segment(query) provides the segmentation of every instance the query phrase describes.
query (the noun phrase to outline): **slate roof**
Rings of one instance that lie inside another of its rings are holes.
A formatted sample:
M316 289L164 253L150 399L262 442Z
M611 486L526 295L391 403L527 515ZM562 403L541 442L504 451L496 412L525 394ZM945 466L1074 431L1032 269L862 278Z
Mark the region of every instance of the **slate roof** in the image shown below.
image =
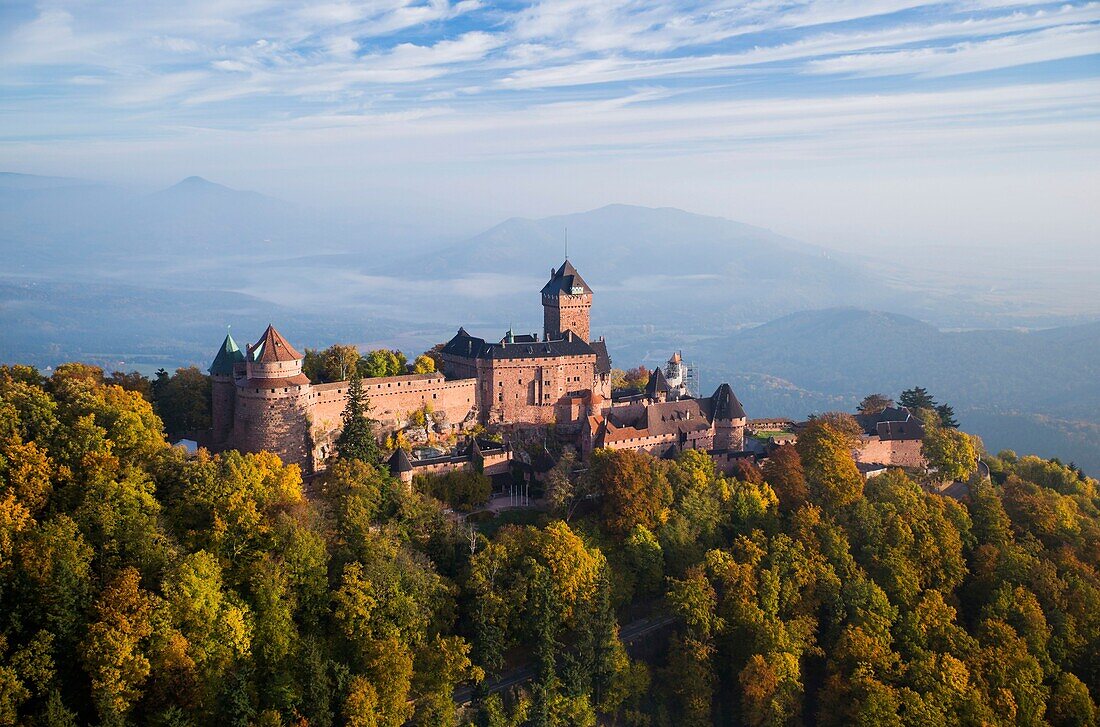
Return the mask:
M646 407L647 428L649 435L661 435L673 433L697 431L711 428L711 418L708 411L710 402L705 399L684 399L678 401L658 403Z
M881 422L876 426L876 431L882 440L918 440L923 438L924 434L924 427L922 421L914 417L906 421L896 421L892 420Z
M673 435L684 437L689 433L709 429L716 419L736 419L745 417L743 408L728 384L722 384L711 397L696 399L687 399L649 404L643 409L636 407L611 408L604 417L591 417L589 424L590 429L599 425L601 429L597 436L608 442L632 438Z
M712 404L712 417L716 420L725 420L742 419L746 417L743 407L732 390L728 383L722 383L716 390L710 399Z
M244 361L244 355L241 351L231 335L228 332L214 360L208 370L211 375L218 375L229 376L233 374L233 368L235 363Z
M908 408L901 406L887 408L883 411L875 414L857 414L853 416L868 436L878 435L883 439L893 439L897 440L921 438L923 434L923 426L919 419L913 416Z
M273 326L269 325L260 339L250 350L252 362L267 363L290 361L303 358L302 354L292 347L286 340Z
M576 336L567 337L559 340L536 342L486 343L484 339L472 336L461 327L458 332L443 348L442 353L469 358L478 358L502 360L564 356L597 355L597 351L588 343Z
M608 353L605 341L601 340L597 340L590 343L591 348L595 351L597 357L596 362L596 372L599 374L609 374L611 370L611 360Z
M407 455L403 449L398 447L391 456L388 461L388 465L391 473L396 474L403 472L413 471L413 467Z
M531 343L539 341L537 335L533 334L514 334L510 329L501 340L501 343L506 343L510 344L515 343Z
M645 391L650 398L654 398L659 393L667 393L672 390L662 370L658 367L653 370L647 383Z
M591 294L592 290L582 278L571 262L567 259L553 274L541 291L543 295L572 295L574 288L579 288L584 293Z

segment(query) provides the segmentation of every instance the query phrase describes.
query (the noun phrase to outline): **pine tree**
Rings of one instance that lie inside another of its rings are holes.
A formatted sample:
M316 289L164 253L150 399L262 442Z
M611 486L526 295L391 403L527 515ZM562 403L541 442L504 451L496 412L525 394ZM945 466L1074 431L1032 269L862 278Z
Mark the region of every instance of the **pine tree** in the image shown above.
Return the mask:
M361 378L356 374L350 381L347 401L343 413L343 429L336 442L336 449L339 457L347 459L357 459L378 467L381 462L381 454L374 432L373 422L368 418L369 400L363 392Z
M911 410L920 408L932 410L935 410L937 406L934 399L925 388L919 386L902 392L899 398L899 403L903 406Z
M942 404L936 407L936 411L940 419L942 426L946 428L958 428L958 423L954 415L953 408L946 404Z

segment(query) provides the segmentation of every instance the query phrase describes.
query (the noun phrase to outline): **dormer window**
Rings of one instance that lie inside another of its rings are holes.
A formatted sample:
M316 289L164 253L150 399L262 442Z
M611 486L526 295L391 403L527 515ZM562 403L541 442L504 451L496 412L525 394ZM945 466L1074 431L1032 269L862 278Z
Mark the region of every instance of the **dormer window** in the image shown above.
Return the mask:
M583 294L584 290L582 287L577 286L573 286L570 290L571 294L575 295L579 295Z

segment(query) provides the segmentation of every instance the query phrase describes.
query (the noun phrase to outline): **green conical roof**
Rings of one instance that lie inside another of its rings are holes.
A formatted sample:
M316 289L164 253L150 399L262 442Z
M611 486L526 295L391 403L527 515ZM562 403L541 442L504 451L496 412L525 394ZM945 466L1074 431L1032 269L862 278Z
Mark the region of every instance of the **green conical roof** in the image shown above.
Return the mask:
M244 355L241 351L231 335L227 333L226 337L209 369L209 374L216 375L231 376L233 373L233 368L235 363L244 361Z

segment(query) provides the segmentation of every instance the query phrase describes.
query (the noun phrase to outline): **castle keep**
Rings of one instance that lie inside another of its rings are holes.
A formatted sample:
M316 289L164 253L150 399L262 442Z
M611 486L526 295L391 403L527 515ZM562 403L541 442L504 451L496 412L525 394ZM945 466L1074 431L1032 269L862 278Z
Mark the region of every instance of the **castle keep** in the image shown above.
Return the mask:
M611 363L603 337L591 341L590 320L593 292L569 260L552 271L540 293L544 316L543 335L506 333L497 343L473 336L463 328L442 348L443 372L363 379L363 390L370 400L370 413L383 432L405 428L411 413L429 406L441 428L457 432L477 423L498 428L555 425L559 435L573 437L584 454L597 447L630 448L665 454L693 448L725 453L741 450L746 415L729 386L723 383L712 397L692 398L683 384L679 355L673 357L665 371L656 368L644 394L618 397L611 391ZM314 384L302 373L303 356L270 325L257 342L242 350L228 334L209 369L213 381L212 427L202 444L213 450L270 451L310 472L322 468L340 431L348 381Z

